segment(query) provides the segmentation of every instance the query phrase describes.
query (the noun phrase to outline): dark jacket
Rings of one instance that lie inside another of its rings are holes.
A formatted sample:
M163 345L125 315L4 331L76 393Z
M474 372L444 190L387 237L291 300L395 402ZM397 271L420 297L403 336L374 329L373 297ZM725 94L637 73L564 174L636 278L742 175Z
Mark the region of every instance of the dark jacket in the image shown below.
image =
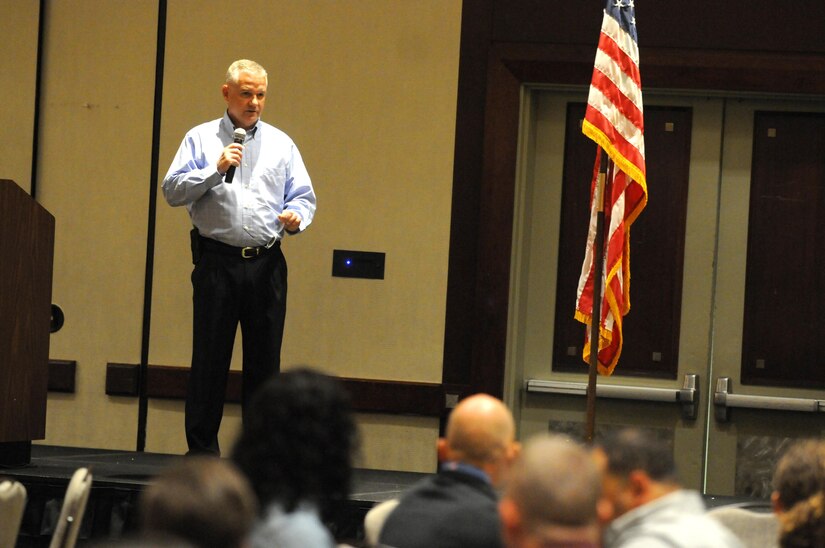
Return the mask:
M500 523L497 508L497 496L491 485L482 479L459 471L441 471L435 476L421 481L403 495L398 506L386 519L379 538L380 544L397 548L450 548L483 547L499 548L503 546Z

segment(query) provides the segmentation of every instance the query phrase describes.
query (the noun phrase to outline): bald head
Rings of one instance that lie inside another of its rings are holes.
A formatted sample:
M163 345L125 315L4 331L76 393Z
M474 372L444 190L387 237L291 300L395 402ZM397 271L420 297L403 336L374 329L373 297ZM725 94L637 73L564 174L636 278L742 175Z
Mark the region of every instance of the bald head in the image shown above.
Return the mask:
M513 417L508 408L500 400L485 394L476 394L461 401L452 412L447 425L446 440L450 460L463 461L481 468L506 456L514 444L515 428Z

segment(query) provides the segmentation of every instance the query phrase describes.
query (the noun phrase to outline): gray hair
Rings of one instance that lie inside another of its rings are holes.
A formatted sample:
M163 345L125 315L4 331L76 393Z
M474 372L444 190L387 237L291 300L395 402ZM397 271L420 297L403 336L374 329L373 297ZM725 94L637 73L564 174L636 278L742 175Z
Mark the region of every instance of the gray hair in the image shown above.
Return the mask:
M258 63L254 61L246 59L241 59L233 62L229 67L226 73L225 82L228 84L238 82L239 76L242 72L246 72L258 75L263 75L266 79L267 75L266 70Z
M541 434L533 437L526 443L523 453L511 472L506 493L519 507L527 529L537 533L545 528L554 526L571 527L584 527L596 522L596 504L601 492L601 478L595 462L584 447L571 440L560 435Z

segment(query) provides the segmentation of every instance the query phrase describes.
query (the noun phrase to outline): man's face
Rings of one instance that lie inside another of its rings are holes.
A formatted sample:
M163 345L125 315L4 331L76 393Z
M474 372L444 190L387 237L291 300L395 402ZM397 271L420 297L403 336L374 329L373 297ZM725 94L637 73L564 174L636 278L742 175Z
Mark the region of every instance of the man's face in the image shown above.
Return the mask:
M631 510L636 506L632 498L632 493L626 479L614 474L610 473L608 469L608 460L606 454L598 448L593 452L593 456L602 475L602 495L600 503L600 519L603 523L607 523Z
M246 72L240 72L238 82L225 84L222 88L222 92L227 105L228 114L235 126L249 130L256 124L264 108L267 88L267 80L265 75Z
M632 494L627 481L619 476L606 472L603 476L602 483L603 489L602 496L609 501L612 508L612 520L626 513L636 507L632 499Z

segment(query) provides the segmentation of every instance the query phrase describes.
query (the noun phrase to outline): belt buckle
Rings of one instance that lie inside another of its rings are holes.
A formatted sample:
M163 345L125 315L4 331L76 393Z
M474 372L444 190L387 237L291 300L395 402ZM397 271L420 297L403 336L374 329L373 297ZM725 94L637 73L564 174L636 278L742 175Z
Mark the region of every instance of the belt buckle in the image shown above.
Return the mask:
M243 247L241 250L241 254L242 258L246 259L253 258L257 257L260 253L260 247Z

